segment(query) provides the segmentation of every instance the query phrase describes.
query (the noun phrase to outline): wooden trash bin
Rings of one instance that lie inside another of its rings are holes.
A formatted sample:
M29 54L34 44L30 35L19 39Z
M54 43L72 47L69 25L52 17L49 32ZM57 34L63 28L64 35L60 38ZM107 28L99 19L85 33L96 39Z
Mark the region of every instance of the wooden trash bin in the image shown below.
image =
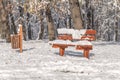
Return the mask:
M14 50L15 49L19 48L20 49L20 53L22 53L22 35L23 37L22 29L22 25L19 25L19 30L18 34L12 34L11 37L11 46Z
M19 40L20 36L19 34L12 34L11 37L11 45L13 49L21 48L20 47L20 38Z

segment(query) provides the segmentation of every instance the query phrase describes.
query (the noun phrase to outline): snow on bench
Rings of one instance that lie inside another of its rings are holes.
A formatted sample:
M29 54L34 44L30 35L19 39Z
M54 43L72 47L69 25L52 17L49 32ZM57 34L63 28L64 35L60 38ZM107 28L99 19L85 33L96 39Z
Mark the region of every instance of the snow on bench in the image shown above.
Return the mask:
M73 42L69 40L53 40L55 41L50 41L49 44L52 45L53 48L59 48L59 53L62 57L64 54L65 48L68 48L68 46L75 46L76 50L83 50L84 52L83 53L84 57L89 58L89 51L92 50L92 46L91 42L87 41L79 41Z
M95 40L95 37L96 31L91 29L83 29L79 30L71 29L63 28L59 28L58 30L57 28L58 35L58 39L69 40L87 40L91 41Z
M75 45L92 45L92 43L86 40L82 41L77 41L73 42L69 40L56 40L52 41L49 41L49 44L61 44L70 45L68 44Z

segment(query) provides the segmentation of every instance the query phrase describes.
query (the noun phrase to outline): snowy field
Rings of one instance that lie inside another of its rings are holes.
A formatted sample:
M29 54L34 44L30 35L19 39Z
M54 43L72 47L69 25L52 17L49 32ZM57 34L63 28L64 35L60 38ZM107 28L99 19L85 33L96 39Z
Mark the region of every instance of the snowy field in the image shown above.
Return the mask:
M49 45L47 41L33 41L23 42L23 53L19 53L19 50L17 49L11 49L11 44L9 43L5 43L5 41L0 40L0 80L120 80L120 43L110 42L92 42L93 46L93 50L90 51L90 59L84 58L82 55L82 51L77 51L72 47L67 48L63 57L59 56L59 49L55 48L53 48Z

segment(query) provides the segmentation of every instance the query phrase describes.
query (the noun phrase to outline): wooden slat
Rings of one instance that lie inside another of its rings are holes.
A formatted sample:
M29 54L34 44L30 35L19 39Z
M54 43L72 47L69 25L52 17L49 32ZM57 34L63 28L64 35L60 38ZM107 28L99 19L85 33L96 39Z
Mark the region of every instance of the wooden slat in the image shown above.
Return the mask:
M64 35L58 35L58 39L67 40L72 40L72 35L62 34Z
M95 35L96 34L96 30L89 29L88 31L87 29L85 34L90 34L88 35L92 34Z
M95 36L96 34L96 30L88 29L90 30L86 30L86 33L79 39L75 39L78 40L87 40L92 41L96 40ZM59 34L58 37L58 39L65 40L73 40L72 35L64 34Z
M92 45L78 45L77 47L76 45L76 50L82 50L87 49L92 50Z
M13 49L15 49L19 48L19 35L17 34L13 35L11 35L11 45Z

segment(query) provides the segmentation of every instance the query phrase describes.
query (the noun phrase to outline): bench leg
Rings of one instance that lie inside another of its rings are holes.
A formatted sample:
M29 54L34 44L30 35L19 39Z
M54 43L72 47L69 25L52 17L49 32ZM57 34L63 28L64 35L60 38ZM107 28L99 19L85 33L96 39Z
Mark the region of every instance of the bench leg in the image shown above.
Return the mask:
M59 51L60 56L63 56L64 54L65 48L61 48L60 46Z
M89 58L89 50L87 49L85 49L83 55L85 56L83 57Z

